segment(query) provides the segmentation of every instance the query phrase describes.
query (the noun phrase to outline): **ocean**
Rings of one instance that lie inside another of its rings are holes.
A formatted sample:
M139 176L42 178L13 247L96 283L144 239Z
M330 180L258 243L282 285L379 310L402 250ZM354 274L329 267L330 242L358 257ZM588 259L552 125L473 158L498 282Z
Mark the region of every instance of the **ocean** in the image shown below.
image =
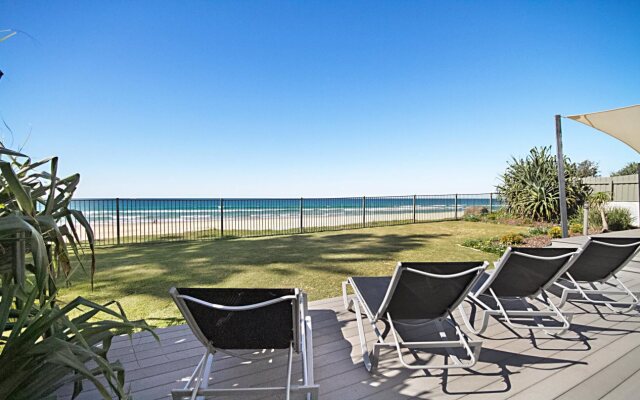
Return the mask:
M362 215L364 209L366 214L392 213L402 215L413 212L414 204L414 196L386 196L382 197L309 198L218 198L204 199L200 198L188 199L157 198L117 199L77 199L71 201L70 208L80 210L91 221L100 221L115 220L119 214L121 220L141 220L150 221L166 219L186 220L204 218L219 218L222 209L225 217L254 217L297 216L301 212L327 216L344 214L349 215ZM454 195L440 195L416 196L415 201L416 213L432 213L455 212L456 208L462 212L470 206L492 207L495 211L503 205L494 195L492 199L487 195L478 195L458 196L457 201Z

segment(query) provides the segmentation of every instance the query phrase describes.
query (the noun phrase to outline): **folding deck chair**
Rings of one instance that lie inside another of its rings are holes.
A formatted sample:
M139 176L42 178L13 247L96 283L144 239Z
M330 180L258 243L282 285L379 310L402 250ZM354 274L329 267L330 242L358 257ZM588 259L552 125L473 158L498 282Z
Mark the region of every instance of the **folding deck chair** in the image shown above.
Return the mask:
M635 308L639 301L637 294L630 291L615 275L636 256L640 250L640 238L606 237L590 237L583 246L581 253L575 260L565 274L556 282L556 286L562 289L560 307L567 301L570 294L580 294L581 299L571 299L571 301L584 302L595 304L604 304L615 312L627 312ZM630 299L628 301L598 300L589 295L623 295ZM601 290L596 288L596 282L610 287ZM622 309L612 307L615 305L623 306L628 305L628 307ZM581 284L588 284L591 289L584 289ZM608 283L611 279L615 284Z
M311 319L308 314L306 294L298 289L227 289L171 288L170 293L191 330L205 348L204 354L184 388L171 391L174 400L183 399L209 398L218 395L284 394L288 400L292 392L305 394L308 400L318 398L318 385L314 385L313 370L313 355ZM287 380L285 385L276 387L208 388L208 382L211 371L214 354L218 352L232 356L254 361L273 357L273 353L247 355L247 350L262 350L265 349L288 349ZM300 353L302 360L302 385L291 384L293 353Z
M456 262L454 263L399 263L391 277L352 277L342 283L344 306L356 314L362 354L365 366L370 373L377 368L380 350L384 348L395 349L402 366L411 369L429 369L467 368L475 365L483 342L470 342L455 321L451 312L465 297L472 286L487 267L489 263L477 262ZM445 350L452 362L439 365L416 363L409 364L404 360L402 349L407 349L413 353L419 349L425 350L436 349ZM434 323L442 340L432 341L403 341L395 325L403 327L415 327ZM377 338L370 353L368 349L364 329L362 311L368 320ZM443 324L445 322L455 329L456 340L448 340ZM463 350L468 358L462 360L450 350ZM379 321L385 324L385 328L382 334L375 323ZM347 292L349 284L356 295L349 299ZM394 340L390 342L385 341L390 331Z
M573 257L580 252L578 248L513 248L509 247L495 265L495 269L483 275L469 293L469 299L481 309L482 317L479 328L474 327L462 304L458 307L467 328L476 334L481 334L487 329L490 315L500 317L510 328L537 329L542 329L549 333L554 330L558 334L564 333L569 327L573 314L562 312L549 298L546 291L568 268ZM537 299L545 306L546 310L533 309L532 305L527 302L527 298L532 299ZM520 308L511 308L505 307L505 303L518 303ZM545 319L553 319L555 324L545 323ZM535 323L535 325L522 323L526 321Z

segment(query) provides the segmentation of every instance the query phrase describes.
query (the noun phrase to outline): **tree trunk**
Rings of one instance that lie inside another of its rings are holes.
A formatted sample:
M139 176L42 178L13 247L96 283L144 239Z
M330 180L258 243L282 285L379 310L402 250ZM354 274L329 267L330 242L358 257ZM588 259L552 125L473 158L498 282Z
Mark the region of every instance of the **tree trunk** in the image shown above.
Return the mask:
M604 207L600 207L600 211L602 222L602 230L603 232L607 232L609 231L608 224L606 220L606 217Z

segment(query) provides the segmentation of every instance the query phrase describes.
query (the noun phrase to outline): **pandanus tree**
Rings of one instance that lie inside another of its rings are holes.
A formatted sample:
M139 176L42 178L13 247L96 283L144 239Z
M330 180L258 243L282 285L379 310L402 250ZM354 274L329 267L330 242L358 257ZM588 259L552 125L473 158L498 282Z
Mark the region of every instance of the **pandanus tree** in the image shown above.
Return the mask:
M600 213L601 218L602 222L602 232L608 232L609 228L606 216L606 211L605 206L611 199L608 193L604 192L597 192L592 194L589 198L589 203L593 208L595 210Z
M0 143L0 359L0 399L18 399L55 398L55 392L64 384L73 385L73 398L82 391L84 379L91 381L103 398L127 398L123 366L106 358L112 339L115 335L128 334L140 329L150 330L145 321L129 321L124 311L117 302L100 305L81 297L65 303L57 298L59 284L67 285L78 270L85 270L93 283L96 263L92 230L82 213L69 207L81 176L75 174L65 178L58 177L58 158L54 157L34 162L23 154L6 148ZM77 234L80 227L86 232L86 241L82 242Z
M501 178L502 182L497 188L500 195L505 201L509 211L519 217L540 221L555 222L559 220L560 209L559 196L559 187L557 175L557 159L550 152L550 147L536 148L530 150L529 154L524 158L513 158ZM576 165L571 163L569 158L564 159L565 172L566 198L568 209L570 214L576 211L587 199L590 190L588 186L583 184L577 173Z

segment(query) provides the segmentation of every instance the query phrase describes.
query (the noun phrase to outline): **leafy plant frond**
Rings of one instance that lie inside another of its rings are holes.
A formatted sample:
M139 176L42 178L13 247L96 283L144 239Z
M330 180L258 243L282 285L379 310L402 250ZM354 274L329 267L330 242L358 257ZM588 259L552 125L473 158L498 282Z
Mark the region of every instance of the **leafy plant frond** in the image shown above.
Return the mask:
M143 321L130 321L117 301L101 305L80 297L65 305L57 299L57 280L67 283L77 268L84 268L83 257L87 251L91 259L90 275L92 286L96 265L93 230L81 211L68 208L81 177L77 174L62 178L58 178L58 157L53 157L34 162L24 154L6 148L0 144L0 154L9 160L0 160L0 291L0 365L12 367L3 369L0 375L0 398L23 399L55 398L56 390L66 384L73 385L73 398L82 391L84 379L90 381L103 399L128 398L122 365L106 357L114 336L151 328ZM76 223L84 229L88 240L82 243L75 228Z
M560 209L559 196L559 185L557 175L557 159L550 152L550 146L540 148L533 148L525 158L517 158L513 157L501 179L502 183L497 187L499 194L506 204L510 212L519 217L540 221L555 222L559 220ZM565 171L565 184L568 210L570 214L574 213L585 201L590 192L590 188L582 182L578 175L577 166L566 157L564 161Z

